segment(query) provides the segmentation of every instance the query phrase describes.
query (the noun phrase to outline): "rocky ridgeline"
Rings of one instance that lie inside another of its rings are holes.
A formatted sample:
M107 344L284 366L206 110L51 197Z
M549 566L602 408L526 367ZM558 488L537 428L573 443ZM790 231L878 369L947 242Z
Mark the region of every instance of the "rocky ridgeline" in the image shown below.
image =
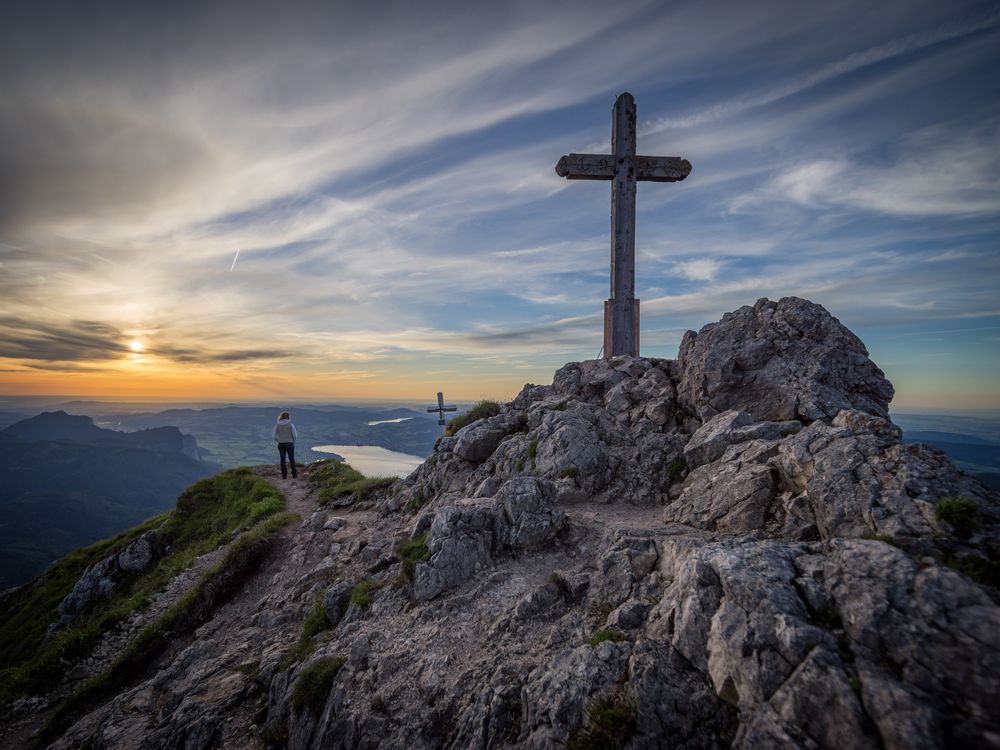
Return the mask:
M357 747L741 747L895 748L1000 747L1000 612L996 593L952 568L997 561L998 500L929 447L903 444L886 408L894 392L859 340L817 304L789 298L745 307L683 339L678 360L622 359L567 364L547 387L530 385L496 413L439 440L428 460L369 509L311 515L284 558L269 567L251 618L213 625L159 673L82 721L62 740L64 746L94 738L114 747L125 732L142 733L150 746L206 747L258 738L296 748ZM314 654L290 662L290 625L320 596L327 628L313 639ZM946 496L967 498L964 518L940 513L939 502ZM255 705L244 723L227 718L240 705Z

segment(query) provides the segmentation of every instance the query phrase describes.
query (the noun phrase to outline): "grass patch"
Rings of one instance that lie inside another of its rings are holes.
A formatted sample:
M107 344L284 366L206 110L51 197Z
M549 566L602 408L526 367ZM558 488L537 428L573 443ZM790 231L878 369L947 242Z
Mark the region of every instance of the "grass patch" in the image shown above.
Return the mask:
M583 730L570 739L566 746L568 750L607 750L624 748L635 732L637 713L633 704L623 696L619 694L595 698L587 707L587 725Z
M300 713L303 709L307 709L314 715L319 715L324 707L336 676L346 662L345 657L328 657L320 659L304 668L297 678L293 689L292 704L295 711Z
M374 594L378 587L372 580L367 578L360 581L352 590L350 596L350 601L362 609L366 609L373 603Z
M573 466L566 466L561 468L560 473L560 477L567 478L576 478L579 472L577 468Z
M894 536L890 534L878 534L871 538L877 541L880 541L895 547L900 548L899 544Z
M327 617L324 605L324 597L321 592L315 598L303 624L299 638L295 646L282 663L282 668L286 668L311 656L315 648L313 637L330 628L330 623Z
M801 428L787 428L780 431L780 437L786 437L791 436L797 434L801 431Z
M960 557L947 557L943 559L943 563L978 583L995 589L1000 590L1000 561L988 559L977 555L969 555Z
M520 460L516 462L515 468L517 472L522 472L524 468L524 462Z
M552 572L549 577L549 581L556 586L560 594L565 601L571 603L573 600L573 593L571 588L564 576L557 572Z
M536 467L536 461L538 445L538 439L531 441L528 445L527 450L528 456L531 462L531 468L534 470Z
M595 646L603 642L608 641L615 643L625 640L624 635L617 631L611 628L599 628L584 642L588 645Z
M666 468L666 473L671 482L676 482L681 481L683 475L688 467L686 461L683 457L677 457L670 462Z
M127 619L133 612L147 607L151 597L197 558L231 540L233 532L272 516L284 509L284 498L268 483L245 468L230 470L195 483L179 496L175 510L155 517L117 536L76 551L56 562L43 574L4 599L0 613L0 662L6 665L0 673L0 706L21 695L46 693L61 682L69 666L90 653L106 632ZM121 580L115 592L71 625L58 629L50 640L44 641L48 625L58 619L58 606L90 565L120 551L146 531L158 529L154 544L154 562L147 570Z
M957 537L966 538L972 535L979 528L980 512L979 507L972 499L962 496L943 496L935 503L934 513L937 518L949 524Z
M862 682L860 678L856 676L852 676L854 677L849 678L849 684L851 688L860 699L862 696Z
M452 436L465 426L481 419L495 416L500 413L500 405L497 401L483 399L479 401L469 410L452 418L447 424L445 428L445 436Z
M396 580L401 585L412 583L416 566L419 562L428 560L431 555L426 544L427 532L398 545L395 551L401 562L400 572Z
M309 471L310 480L320 487L319 500L320 505L326 505L334 501L349 498L352 503L369 500L376 491L389 488L398 480L394 477L366 477L346 463L333 459L325 459L310 464Z
M299 516L290 512L283 512L261 521L235 539L228 547L221 560L201 577L195 584L156 621L141 631L107 669L86 681L60 705L41 731L39 739L43 744L52 740L67 726L77 710L116 690L121 685L137 677L177 635L191 632L199 626L236 590L270 550L275 533Z
M424 493L423 488L419 488L413 498L407 503L406 508L408 512L414 513L420 510L426 503L426 499Z

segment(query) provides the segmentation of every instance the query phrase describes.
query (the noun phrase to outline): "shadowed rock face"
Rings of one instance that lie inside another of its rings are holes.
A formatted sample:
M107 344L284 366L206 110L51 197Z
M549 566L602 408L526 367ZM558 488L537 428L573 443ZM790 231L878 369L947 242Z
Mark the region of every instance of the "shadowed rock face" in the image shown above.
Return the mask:
M294 542L286 572L269 570L254 629L218 627L187 669L179 660L81 724L63 743L113 739L147 704L158 712L148 735L165 748L191 726L222 726L225 709L186 699L198 675L220 682L247 666L248 642L256 645L256 689L267 696L259 720L295 747L559 748L592 740L604 720L623 748L903 748L1000 747L1000 612L997 593L954 569L985 569L1000 562L997 498L929 447L903 444L886 411L893 390L854 336L818 305L792 298L742 308L683 340L680 361L621 358L566 364L548 386L529 385L497 414L439 440L429 459L366 510L317 511ZM298 618L321 595L331 630L316 640L316 654L290 667L284 660L295 639L270 640L261 623ZM294 709L295 685L306 666L327 656L345 658L319 709ZM978 507L971 534L963 539L933 508L946 495L965 495ZM405 540L426 545L401 583L395 550ZM371 605L349 603L355 583L367 577L374 585Z

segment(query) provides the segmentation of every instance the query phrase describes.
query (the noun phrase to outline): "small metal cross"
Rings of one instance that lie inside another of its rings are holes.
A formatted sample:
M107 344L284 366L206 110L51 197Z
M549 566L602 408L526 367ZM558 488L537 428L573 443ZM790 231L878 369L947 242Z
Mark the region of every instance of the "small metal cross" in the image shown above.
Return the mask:
M692 171L690 161L677 157L653 157L636 155L636 107L632 94L622 93L616 101L613 110L612 155L570 154L562 157L554 170L566 179L613 180L612 199L611 298L605 302L604 333L604 358L622 355L639 357L639 300L634 298L636 181L674 182L682 180Z

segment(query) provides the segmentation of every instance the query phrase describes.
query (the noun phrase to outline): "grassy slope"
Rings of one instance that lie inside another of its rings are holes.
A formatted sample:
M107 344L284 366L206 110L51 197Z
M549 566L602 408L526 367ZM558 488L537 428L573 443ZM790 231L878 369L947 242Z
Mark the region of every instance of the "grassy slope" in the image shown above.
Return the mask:
M174 511L155 517L119 535L77 551L54 563L44 574L0 600L0 689L0 705L20 695L44 692L58 684L70 665L89 653L105 632L147 604L150 597L199 556L231 540L235 530L247 529L285 509L284 498L266 482L247 469L234 469L195 483L181 494ZM117 591L74 625L59 629L52 639L44 640L48 625L58 619L58 604L71 590L86 568L103 558L120 550L147 530L159 528L155 544L158 555L153 566L120 585Z

